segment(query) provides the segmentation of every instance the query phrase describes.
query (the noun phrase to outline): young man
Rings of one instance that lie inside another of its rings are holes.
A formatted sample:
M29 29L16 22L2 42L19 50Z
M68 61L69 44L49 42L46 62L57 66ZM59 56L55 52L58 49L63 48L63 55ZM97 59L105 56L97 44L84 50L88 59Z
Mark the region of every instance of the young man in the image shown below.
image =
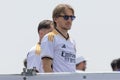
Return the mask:
M69 5L65 4L59 4L58 7L57 5L53 11L53 15L52 15L54 23L54 27L55 29L51 32L45 36L44 37L42 40L41 45L41 50L42 48L41 55L42 61L44 72L75 72L76 68L75 69L75 64L76 52L75 43L71 38L68 33L68 29L69 30L71 29L72 21L75 19L74 12L73 8Z
M27 69L33 69L33 67L36 67L36 72L42 72L41 63L40 52L41 54L41 48L40 43L41 45L41 40L46 33L47 35L47 33L52 31L53 29L53 24L52 26L53 22L50 20L44 20L40 22L38 26L39 42L35 45L35 46L31 48L32 49L28 52L27 59Z

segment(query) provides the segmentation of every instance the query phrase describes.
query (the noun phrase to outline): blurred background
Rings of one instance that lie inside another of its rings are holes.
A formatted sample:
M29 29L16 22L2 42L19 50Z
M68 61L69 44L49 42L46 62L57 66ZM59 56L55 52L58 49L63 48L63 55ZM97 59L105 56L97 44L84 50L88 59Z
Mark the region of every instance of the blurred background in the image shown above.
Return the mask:
M65 3L69 4L74 8L75 12L76 19L73 22L72 28L69 32L70 34L74 39L76 41L77 53L79 53L87 59L87 70L85 71L92 72L105 72L112 71L110 64L113 59L118 58L120 57L120 8L120 1L118 0L0 0L0 65L0 74L18 74L22 72L23 65L23 61L26 57L28 50L38 42L38 38L37 29L39 22L45 19L49 19L52 20L52 12L56 5L60 4L61 3Z

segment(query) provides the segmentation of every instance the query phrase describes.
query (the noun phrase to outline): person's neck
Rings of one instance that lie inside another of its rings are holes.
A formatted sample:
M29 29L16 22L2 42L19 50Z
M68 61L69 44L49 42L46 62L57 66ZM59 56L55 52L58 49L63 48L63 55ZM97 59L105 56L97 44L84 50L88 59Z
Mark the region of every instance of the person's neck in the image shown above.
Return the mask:
M38 44L41 44L41 41L38 41Z
M42 38L40 38L38 43L41 44L41 42Z
M57 31L58 29L59 31L62 35L63 36L66 38L68 38L68 30L65 30L59 27L56 27Z

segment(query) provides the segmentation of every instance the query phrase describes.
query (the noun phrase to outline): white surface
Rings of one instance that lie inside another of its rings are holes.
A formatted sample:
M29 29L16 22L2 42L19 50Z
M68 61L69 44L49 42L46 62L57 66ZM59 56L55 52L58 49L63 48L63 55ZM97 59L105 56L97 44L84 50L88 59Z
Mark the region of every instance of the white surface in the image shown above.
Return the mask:
M78 53L79 53L86 58L87 58L88 62L87 67L87 71L93 71L91 72L102 71L111 71L110 62L115 58L116 58L120 57L120 36L119 38L120 32L120 9L119 11L120 5L120 1L118 0L0 0L0 64L1 62L0 69L0 74L19 73L21 73L23 66L23 60L26 56L28 50L34 45L38 42L38 40L37 27L39 22L44 19L52 19L52 12L54 7L60 3L67 3L71 5L75 10L76 18L73 23L72 28L70 31L70 33L76 41Z
M47 74L38 74L35 76L22 76L18 74L14 75L15 74L7 75L0 75L0 79L3 80L24 80L25 77L26 79L27 80L62 80L60 79L65 80L119 80L120 78L120 73L55 73L53 74L49 73Z

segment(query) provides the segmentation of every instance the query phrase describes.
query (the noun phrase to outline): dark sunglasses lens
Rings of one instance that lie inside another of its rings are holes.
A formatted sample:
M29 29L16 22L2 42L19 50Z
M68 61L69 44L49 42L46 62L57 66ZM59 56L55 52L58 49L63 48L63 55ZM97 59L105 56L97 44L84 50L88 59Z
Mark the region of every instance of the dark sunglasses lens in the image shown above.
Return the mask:
M75 19L75 16L69 16L66 15L62 17L66 20L70 19L68 18L70 17L72 21L73 20Z
M71 20L74 20L75 18L75 16L71 16Z
M68 20L69 18L69 16L65 16L67 15L63 16L65 20Z

